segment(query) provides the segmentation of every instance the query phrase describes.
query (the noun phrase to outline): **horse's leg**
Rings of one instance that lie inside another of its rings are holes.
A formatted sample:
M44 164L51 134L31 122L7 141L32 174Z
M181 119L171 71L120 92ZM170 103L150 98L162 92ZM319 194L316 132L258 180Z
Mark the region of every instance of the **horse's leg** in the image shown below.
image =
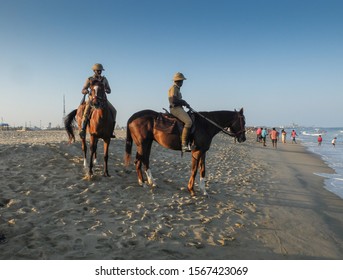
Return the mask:
M150 186L155 187L156 187L156 184L151 172L150 168L149 167L150 159L149 161L152 144L152 141L149 141L151 142L147 144L146 149L144 155L143 163L145 167L145 173L147 177L148 183Z
M143 156L142 148L141 144L139 147L137 144L137 150L135 164L137 174L138 178L138 182L140 186L144 186L144 181L141 166L142 166Z
M90 157L89 172L89 176L92 176L93 174L93 170L92 172L93 167L93 163L94 155L95 154L97 149L97 145L98 139L95 137L91 135L90 140L90 153L91 153Z
M110 177L108 170L108 157L109 147L111 139L109 138L105 139L104 140L104 174L102 174L106 177Z
M95 151L94 154L93 165L97 165L98 161L97 163L97 151Z
M154 178L153 177L150 169L147 169L145 172L147 177L148 183L150 186L154 187L158 186L157 185Z
M208 196L208 195L205 188L205 172L206 170L205 165L206 153L204 153L200 158L199 164L200 170L200 179L199 188L203 193L203 195Z
M83 156L83 165L85 169L87 166L87 146L86 141L85 139L81 139L82 146Z
M192 165L191 174L188 185L188 191L189 191L191 196L195 196L194 187L195 176L196 176L199 164L199 163L201 156L201 152L199 151L193 151L192 154Z
M97 165L98 161L97 160L97 147L99 139L100 138L95 138L95 148L93 157L92 162L93 160L93 166Z

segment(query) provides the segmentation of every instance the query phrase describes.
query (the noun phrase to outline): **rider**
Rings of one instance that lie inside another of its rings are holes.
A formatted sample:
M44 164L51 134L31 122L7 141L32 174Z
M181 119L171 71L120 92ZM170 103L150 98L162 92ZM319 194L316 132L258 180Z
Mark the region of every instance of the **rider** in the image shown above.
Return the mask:
M83 87L82 92L83 95L89 94L89 89L92 81L96 80L102 82L104 86L105 90L106 93L110 95L111 91L108 81L105 76L101 76L103 70L104 71L105 70L102 65L102 64L97 63L93 65L92 70L94 71L94 75L88 78L87 79ZM84 110L81 127L80 136L81 138L85 138L86 133L86 129L89 118L90 108L90 103L88 99L86 102L86 106ZM114 125L113 129L115 128L116 118L117 111L116 110L111 103L107 100L108 106L111 113L114 121ZM111 138L115 138L114 132L111 137Z
M181 139L182 145L182 152L190 152L191 150L187 143L189 132L192 125L192 121L188 114L185 111L182 106L185 106L190 109L190 105L186 101L182 99L182 95L179 89L183 86L183 81L186 79L182 73L178 72L173 77L174 83L169 90L168 95L170 106L170 113L176 117L184 123L184 127L182 133Z

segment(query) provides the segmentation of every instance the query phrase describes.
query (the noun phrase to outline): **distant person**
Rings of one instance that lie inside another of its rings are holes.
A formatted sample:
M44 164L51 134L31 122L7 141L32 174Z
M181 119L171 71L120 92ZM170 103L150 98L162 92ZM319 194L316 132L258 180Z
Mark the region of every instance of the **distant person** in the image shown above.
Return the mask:
M258 129L257 127L256 134L256 142L261 142L261 135L262 129L260 126Z
M82 89L82 94L87 95L85 94L89 94L89 89L92 81L96 80L100 82L104 85L105 92L109 94L111 93L111 89L109 85L108 81L106 77L101 75L103 70L105 70L102 65L102 64L97 63L93 65L92 69L94 73L94 75L86 79L86 81ZM83 115L81 126L81 130L79 134L81 138L85 138L86 134L86 130L89 119L89 116L91 107L90 100L86 100L86 106L84 110ZM112 115L114 122L114 124L113 131L115 127L117 111L116 110L111 103L107 100L107 103L110 111ZM114 132L111 137L115 138Z
M318 145L319 146L321 146L323 140L321 135L319 135L317 139Z
M337 137L334 137L332 141L331 142L333 146L334 148L336 144Z
M282 139L282 143L286 143L286 138L287 132L283 129L282 128L281 135Z
M268 134L267 129L265 128L263 128L261 134L263 145L264 146L266 146L266 138Z
M190 117L187 113L183 108L183 106L190 109L190 105L186 101L182 99L182 95L180 90L183 84L183 81L187 79L185 77L182 73L178 72L173 76L173 84L168 92L168 98L170 106L169 105L171 114L177 118L184 123L184 126L182 132L181 138L182 152L191 152L191 149L188 144L188 139L190 131L192 125L192 121Z
M271 137L272 144L274 148L277 148L277 143L279 136L279 132L274 128L273 128L270 134L270 139Z
M293 143L297 144L296 140L296 136L298 136L295 130L293 129L291 133L292 143L293 145Z

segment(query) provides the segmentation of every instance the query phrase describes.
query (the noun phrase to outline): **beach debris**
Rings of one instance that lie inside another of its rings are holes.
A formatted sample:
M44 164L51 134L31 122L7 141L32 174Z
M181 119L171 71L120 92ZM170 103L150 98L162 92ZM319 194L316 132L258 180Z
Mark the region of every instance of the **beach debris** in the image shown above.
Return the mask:
M186 243L186 246L189 247L194 247L198 249L204 248L206 246L201 242L196 240L194 241L190 241Z

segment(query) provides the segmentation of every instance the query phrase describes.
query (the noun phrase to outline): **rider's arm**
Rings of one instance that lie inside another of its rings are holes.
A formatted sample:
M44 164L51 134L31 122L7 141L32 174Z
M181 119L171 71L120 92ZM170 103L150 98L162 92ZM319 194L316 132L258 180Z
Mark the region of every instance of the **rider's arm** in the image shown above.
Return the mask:
M108 81L105 76L104 78L103 76L103 79L105 90L106 93L109 94L111 93L111 89L109 85Z
M87 94L89 93L90 81L88 77L82 89L82 94Z
M169 102L172 107L179 106L189 106L187 102L186 101L182 99L182 96L179 90L176 86L172 86L169 91L168 96Z

